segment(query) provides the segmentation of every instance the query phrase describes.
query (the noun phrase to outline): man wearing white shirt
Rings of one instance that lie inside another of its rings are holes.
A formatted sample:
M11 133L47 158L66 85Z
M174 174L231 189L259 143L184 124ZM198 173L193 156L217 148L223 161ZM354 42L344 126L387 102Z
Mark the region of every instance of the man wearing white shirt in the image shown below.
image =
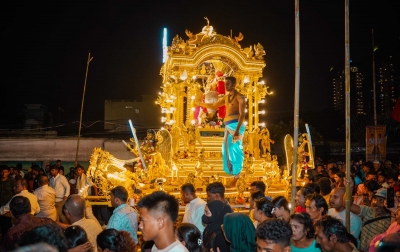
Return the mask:
M51 187L48 186L49 182L48 177L45 175L41 175L38 179L39 188L37 188L34 192L34 193L38 199L38 202L41 210L37 217L44 217L49 218L56 222L57 218L57 213L55 205L56 194L55 190Z
M205 201L197 197L196 198L195 189L193 185L189 183L187 183L181 186L181 196L182 200L186 205L185 211L182 222L185 223L190 223L194 225L199 229L202 234L205 228L202 223L202 217L204 214L204 210L206 203Z
M50 168L50 173L52 177L50 179L50 187L54 189L55 191L56 196L55 201L55 205L57 213L57 221L59 221L63 223L68 223L64 215L63 216L62 208L64 204L70 193L70 186L67 180L63 175L59 174L58 168L54 163Z
M37 197L33 194L27 191L27 183L26 179L20 178L15 181L14 190L15 194L16 193L13 197L18 196L23 196L29 199L31 206L31 214L34 215L39 213L40 211L40 207L38 203ZM8 202L8 203L0 208L0 215L3 215L11 210L9 206L10 202Z
M328 211L327 215L333 217L342 221L343 225L345 225L345 221L346 213L344 205L345 190L344 187L337 187L339 188L334 188L331 192L330 202L330 206L333 208L328 209ZM350 212L350 232L359 242L360 231L361 233L362 223L360 217Z

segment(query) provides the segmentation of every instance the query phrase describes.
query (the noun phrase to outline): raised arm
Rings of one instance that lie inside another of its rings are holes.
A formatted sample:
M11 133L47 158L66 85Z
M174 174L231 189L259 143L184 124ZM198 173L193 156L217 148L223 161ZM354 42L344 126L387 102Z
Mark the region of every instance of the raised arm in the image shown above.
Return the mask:
M213 109L217 109L222 106L225 105L225 97L220 98L217 102L213 103L204 103L196 101L194 103L195 106L199 106L208 108Z

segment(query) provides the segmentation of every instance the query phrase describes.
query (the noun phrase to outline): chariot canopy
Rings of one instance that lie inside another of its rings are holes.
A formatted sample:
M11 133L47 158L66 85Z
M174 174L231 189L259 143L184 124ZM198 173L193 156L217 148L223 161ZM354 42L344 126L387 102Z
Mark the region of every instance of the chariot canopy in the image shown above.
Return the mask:
M263 46L259 43L242 48L241 43L245 36L241 33L236 36L218 34L206 16L207 25L198 33L194 33L186 29L186 40L176 34L168 48L168 57L161 69L162 85L163 92L160 92L157 102L165 114L161 120L167 124L177 126L186 125L187 128L191 124L201 125L200 111L193 106L193 100L200 95L205 97L206 102L212 102L225 94L224 77L233 75L237 80L236 88L247 97L249 112L248 124L252 128L258 126L258 102L268 94L266 85L259 83L263 69L266 65L264 58L265 52ZM220 110L217 117L224 117Z

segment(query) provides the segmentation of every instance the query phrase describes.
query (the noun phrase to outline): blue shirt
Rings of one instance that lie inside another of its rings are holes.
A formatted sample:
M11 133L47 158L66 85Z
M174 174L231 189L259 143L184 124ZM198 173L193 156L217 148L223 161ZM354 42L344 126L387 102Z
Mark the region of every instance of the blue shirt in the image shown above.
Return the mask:
M108 229L114 228L115 229L119 231L127 231L131 236L137 245L138 243L137 233L138 227L138 213L132 208L126 204L121 204L121 205L114 209L113 213L108 223L107 228Z
M293 246L291 242L290 241L291 252L321 252L321 250L318 244L317 244L315 239L313 239L313 241L311 245L309 247L305 248L298 248Z

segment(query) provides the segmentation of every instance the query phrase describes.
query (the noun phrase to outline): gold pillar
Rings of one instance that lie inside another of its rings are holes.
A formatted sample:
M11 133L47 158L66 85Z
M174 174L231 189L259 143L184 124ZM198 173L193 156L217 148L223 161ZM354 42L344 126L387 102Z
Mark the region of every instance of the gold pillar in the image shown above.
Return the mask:
M256 76L254 83L254 113L255 115L254 119L254 123L255 127L258 127L259 120L259 116L258 111L259 113L258 107L259 103L259 94L258 83L258 79Z
M248 104L248 115L249 117L248 122L249 130L252 130L253 128L253 102L252 85L252 80L250 80L248 84L247 90Z

